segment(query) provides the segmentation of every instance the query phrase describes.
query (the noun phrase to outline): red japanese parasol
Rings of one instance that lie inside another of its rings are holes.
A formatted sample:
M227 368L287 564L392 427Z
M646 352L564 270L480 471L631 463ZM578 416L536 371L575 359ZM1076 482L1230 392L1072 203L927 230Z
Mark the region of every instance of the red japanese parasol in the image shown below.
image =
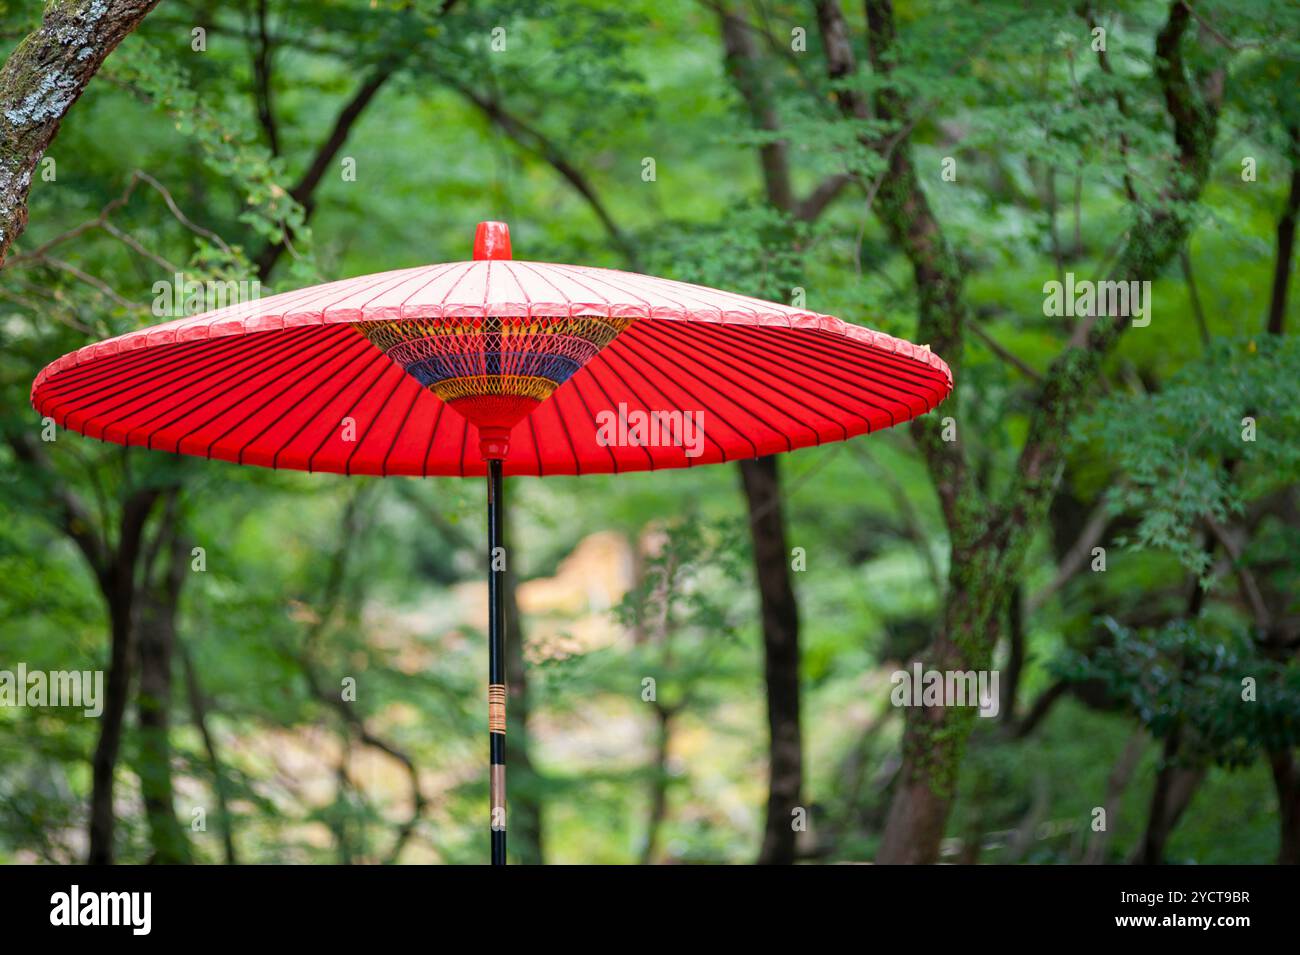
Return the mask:
M503 223L479 224L472 260L374 274L279 294L118 336L63 356L39 372L31 399L37 412L87 436L128 445L268 467L372 475L489 475L489 699L493 863L505 860L503 620L501 605L501 509L502 475L582 474L681 467L761 456L849 438L906 421L935 407L952 391L952 372L930 349L814 312L699 286L613 270L512 260L509 233Z

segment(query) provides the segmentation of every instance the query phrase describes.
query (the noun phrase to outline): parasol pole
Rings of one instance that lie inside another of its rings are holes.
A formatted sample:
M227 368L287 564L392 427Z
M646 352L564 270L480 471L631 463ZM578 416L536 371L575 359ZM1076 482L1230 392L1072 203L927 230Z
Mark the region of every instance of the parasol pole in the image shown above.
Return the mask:
M489 704L491 865L506 865L506 819L505 738L506 687L504 653L505 628L503 596L506 557L503 542L503 483L501 458L492 458L487 461L488 520L489 622Z
M490 789L491 865L506 865L506 787L505 778L506 688L504 648L505 628L503 599L507 556L504 549L503 462L509 452L510 429L514 421L493 420L490 415L475 421L480 441L480 454L486 464L488 501L489 645L489 689ZM504 222L486 221L477 225L473 253L474 261L511 260L512 252L508 226Z

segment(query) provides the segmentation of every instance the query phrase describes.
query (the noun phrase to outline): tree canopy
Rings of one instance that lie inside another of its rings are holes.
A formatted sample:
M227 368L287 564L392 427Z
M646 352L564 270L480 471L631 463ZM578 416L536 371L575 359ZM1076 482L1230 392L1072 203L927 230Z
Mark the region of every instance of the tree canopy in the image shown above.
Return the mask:
M953 398L907 427L740 465L634 475L518 479L510 487L511 854L520 862L815 861L1300 862L1300 499L1300 367L1292 277L1300 199L1300 8L1287 0L640 2L414 0L116 3L75 69L40 52L90 15L74 3L0 6L6 133L0 164L4 262L0 282L0 671L101 671L104 710L0 705L0 861L476 862L483 857L484 490L476 480L349 478L262 470L102 444L40 419L28 403L33 377L56 357L99 339L211 307L213 293L266 294L337 278L468 257L476 221L507 220L518 258L625 268L791 303L928 345L954 368ZM997 671L996 716L968 707L896 707L890 689L914 661L939 672Z

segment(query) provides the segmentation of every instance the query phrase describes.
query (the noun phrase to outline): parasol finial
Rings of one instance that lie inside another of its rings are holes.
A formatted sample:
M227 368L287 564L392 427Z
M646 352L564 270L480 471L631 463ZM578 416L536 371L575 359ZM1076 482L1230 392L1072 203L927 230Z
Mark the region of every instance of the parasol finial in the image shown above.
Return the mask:
M473 253L473 260L508 260L512 258L511 244L508 225L499 221L484 221L477 224Z

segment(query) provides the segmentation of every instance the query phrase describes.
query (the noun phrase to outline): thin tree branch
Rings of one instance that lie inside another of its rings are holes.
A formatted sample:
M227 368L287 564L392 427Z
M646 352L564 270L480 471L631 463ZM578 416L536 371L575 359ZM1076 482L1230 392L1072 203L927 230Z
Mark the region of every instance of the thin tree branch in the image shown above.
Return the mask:
M970 329L998 358L1011 365L1026 377L1033 381L1042 382L1042 375L999 343L984 329L978 324L972 323Z
M1119 135L1120 156L1123 164L1123 179L1126 196L1130 202L1136 203L1138 199L1129 168L1129 141L1126 133L1121 131ZM1104 44L1097 52L1097 57L1100 68L1109 77L1114 78L1114 73ZM1122 92L1117 89L1114 94L1115 103L1122 120L1128 120L1127 104ZM1085 16L1090 31L1097 29L1097 22L1093 11L1090 7Z
M821 214L840 196L845 188L855 180L850 174L831 174L815 187L795 207L795 217L804 222L813 222L820 218Z
M1180 266L1188 289L1189 297L1193 312L1197 325L1203 348L1209 348L1211 341L1208 325L1198 292L1189 251L1185 243L1179 250Z
M1026 616L1034 614L1087 564L1093 550L1104 536L1112 518L1104 493L1090 512L1076 540L1066 553L1060 563L1056 574L1050 583L1029 597L1026 603Z
M1226 528L1207 514L1203 520L1207 528L1229 556L1231 563L1242 593L1251 609L1256 626L1263 631L1268 631L1272 622L1272 616L1253 573L1243 559L1242 549Z
M862 442L850 442L849 446L859 459L884 486L890 495L894 508L902 518L915 548L919 551L936 594L942 597L945 587L945 581L930 544L932 536L927 533L918 513L907 492L888 468L881 467Z
M213 790L217 801L218 819L221 830L225 865L238 865L238 857L234 841L233 821L229 808L228 788L225 773L208 716L208 702L187 644L183 640L178 642L177 648L183 668L191 720L202 741L209 771L213 779Z
M278 127L272 104L272 47L267 28L267 0L257 0L255 15L256 21L255 42L253 46L252 57L254 97L259 123L266 136L269 149L273 156L281 155Z
M363 112L390 77L401 61L397 59L377 68L358 88L337 115L330 133L320 145L299 181L289 190L291 197L303 207L305 218L309 218L314 209L314 193ZM257 257L255 264L260 281L267 281L273 268L287 247L285 241L276 241L268 244Z
M44 486L56 504L59 527L81 551L92 571L103 585L107 582L111 567L108 545L95 531L97 522L76 494L58 477L58 473L42 449L26 435L10 432L6 437L17 458L42 473Z
M343 513L339 537L341 543L331 559L326 578L320 612L304 638L301 650L295 654L313 697L336 712L362 743L384 753L402 765L410 779L412 810L408 818L401 823L386 859L390 863L395 862L412 835L428 804L421 787L418 768L413 758L400 748L372 732L350 704L336 691L331 691L320 677L311 656L313 645L326 629L338 610L347 573L347 559L351 551L351 542L357 534L360 507L370 485L366 484L350 497Z
M519 146L547 163L585 200L625 259L630 269L637 268L638 254L634 244L617 223L587 176L570 161L562 148L540 130L508 110L499 99L479 92L455 77L444 76L443 81L477 108Z
M45 256L37 260L37 264L41 264L66 273L93 288L122 308L133 311L139 310L143 307L126 299L104 281L85 272L67 261L49 256Z
M233 250L217 233L198 225L188 218L179 207L171 193L152 175L137 168L130 175L127 185L121 194L106 204L95 218L83 222L69 230L56 236L29 252L16 253L7 260L9 266L44 262L49 251L96 228L104 229L118 239L127 234L119 230L113 231L109 230L111 216L130 201L138 184L142 182L148 185L162 197L170 213L186 229L210 241L228 255L234 255ZM152 254L142 250L136 250L148 256Z

